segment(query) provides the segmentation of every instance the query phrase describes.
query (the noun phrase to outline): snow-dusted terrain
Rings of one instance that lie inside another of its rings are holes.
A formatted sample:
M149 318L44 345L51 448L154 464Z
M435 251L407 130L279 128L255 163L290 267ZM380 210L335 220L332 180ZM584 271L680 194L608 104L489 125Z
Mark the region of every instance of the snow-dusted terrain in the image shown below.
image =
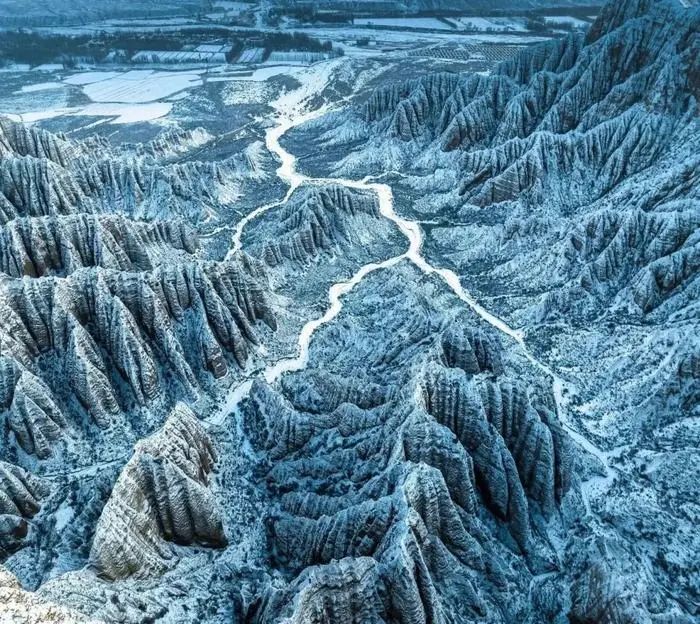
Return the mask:
M13 109L0 122L0 622L424 623L688 624L700 618L698 509L700 361L698 337L700 11L672 0L613 0L589 29L533 47L480 75L460 71L460 64L418 55L424 20L411 50L248 67L16 69L3 75ZM238 3L214 3L236 16L248 9Z

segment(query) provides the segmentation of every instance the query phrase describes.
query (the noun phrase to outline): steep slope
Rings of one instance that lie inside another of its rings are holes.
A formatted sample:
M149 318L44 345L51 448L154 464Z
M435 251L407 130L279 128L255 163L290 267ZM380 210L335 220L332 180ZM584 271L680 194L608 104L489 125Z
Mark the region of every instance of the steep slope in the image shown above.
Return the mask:
M147 618L180 607L164 598L187 576L186 568L210 553L223 561L236 561L238 544L228 544L227 535L254 534L259 530L222 499L210 476L214 442L199 419L211 416L222 389L254 373L261 363L295 349L298 329L325 299L329 285L369 261L399 253L396 229L380 215L375 196L328 184L299 189L279 214L263 215L244 232L248 254L237 247L220 262L204 258L218 255L208 239L206 220L182 219L181 202L164 208L161 203L164 175L178 180L178 198L196 198L200 215L202 196L192 190L187 171L197 171L197 183L210 194L211 180L199 173L222 168L221 163L171 164L210 139L200 133L169 132L150 144L113 147L95 139L81 143L7 122L4 126L8 158L0 164L17 193L7 191L7 219L0 229L0 252L2 317L0 381L3 427L1 444L11 479L3 530L3 559L27 586L40 586L46 598L102 620ZM220 608L229 614L233 608L217 563L200 566L202 581L221 595ZM266 179L253 149L228 162L259 180ZM242 460L242 452L227 441L225 475ZM235 475L234 499L261 498ZM208 611L212 596L195 594L191 608ZM28 177L12 176L16 162L29 163ZM197 405L197 417L177 400ZM148 213L150 204L159 205L156 220Z
M344 141L368 142L335 163L337 170L364 174L378 165L411 174L398 181L405 186L410 210L433 219L425 246L438 264L451 266L472 282L486 299L493 295L496 308L523 327L564 322L578 329L599 318L640 327L650 341L673 329L690 334L696 315L698 214L700 195L697 153L700 137L698 122L698 11L675 2L611 2L587 35L574 35L526 52L500 66L492 76L431 75L378 89L353 113L340 113L310 125L309 132L329 128L321 139L338 153ZM678 383L685 386L694 365L677 367ZM695 361L695 344L682 345L683 361ZM684 396L683 402L693 411L693 396Z
M61 218L55 217L27 217L12 220L0 228L0 271L12 277L41 277L51 275L64 276L84 267L100 267L108 269L140 271L153 269L156 265L171 261L183 260L198 250L198 237L191 227L180 221L135 222L120 215L96 215L78 214Z
M113 563L123 559L104 536L107 519L98 524L103 506L117 508L120 521L139 506L138 500L123 501L118 490L141 482L144 494L168 484L177 513L163 503L134 535L105 531L120 543L144 543L155 533L181 544L193 532L195 542L224 543L223 532L207 514L208 530L198 521L192 530L184 519L171 520L173 514L189 513L207 501L203 476L212 460L206 435L186 408L176 408L186 439L184 455L197 439L202 438L202 466L192 469L149 450L124 477L126 487L114 480L139 440L156 430L179 399L210 405L223 387L240 377L276 329L275 298L262 264L241 251L220 262L220 253L210 249L202 216L225 215L231 199L222 200L220 184L234 201L240 184L264 179L254 147L217 164L192 161L187 155L212 138L200 131L171 131L143 146L113 146L99 137L80 142L2 119L0 123L0 412L0 456L0 558L30 587L61 571L94 562L110 577L139 566ZM178 489L183 474L194 480L187 489ZM165 557L168 549L152 539L153 549ZM103 547L90 548L96 530ZM115 486L114 502L108 504L106 495Z
M500 347L485 335L456 328L444 333L445 348L433 333L440 324L438 311L416 299L415 273L391 278L382 286L376 278L363 294L381 301L390 314L363 313L356 298L341 332L329 330L317 338L311 368L283 382L281 395L262 384L254 385L247 414L254 441L268 455L268 483L279 502L270 527L276 565L297 576L286 591L273 593L253 621L278 621L280 615L292 621L390 621L393 610L399 620L413 614L440 621L447 612L485 616L496 602L504 609L507 603L499 590L516 580L502 577L505 559L531 558L532 566L542 565L532 535L524 479L539 483L533 496L549 513L555 506L554 472L566 473L566 451L541 448L542 470L533 470L539 454L515 442L520 425L497 431L502 415L487 415L502 399L479 395L480 382L487 393L501 387L485 363L500 358ZM469 360L455 352L481 351L485 374L477 367L447 368L444 359L455 367ZM516 418L543 422L524 394ZM507 445L517 454L522 452L521 474ZM371 363L361 373L356 357ZM406 336L390 349L391 336ZM552 432L543 424L548 444L552 445ZM501 552L504 541L515 553Z
M313 344L308 368L284 379L276 390L263 383L254 384L245 411L246 423L266 477L272 509L268 527L272 564L283 573L287 584L274 586L242 616L254 622L476 621L506 622L561 621L576 610L586 622L604 602L627 615L642 614L654 600L664 600L654 588L628 597L602 587L591 603L573 607L590 588L577 579L606 564L598 576L608 583L627 565L631 555L623 550L612 566L587 542L614 549L613 536L595 535L588 523L578 479L588 460L578 454L560 422L550 384L510 343L506 346L439 286L439 279L425 278L406 262L367 278L348 301L337 323L320 331Z
M98 139L79 143L34 129L3 125L4 215L0 238L0 396L4 426L0 472L0 557L36 595L10 598L109 622L386 623L692 623L698 616L698 402L697 227L697 11L669 1L613 1L589 32L531 49L486 77L443 73L404 78L401 58L391 69L402 81L382 85L352 107L302 123L295 93L318 105L319 73L311 68L274 103L279 116L265 131L266 147L282 160L277 175L290 187L286 197L228 212L241 179L265 181L256 147L221 162L195 160L213 139L195 130L166 132L150 144L113 147ZM224 257L219 233L232 243Z
M211 493L207 488L209 476L216 457L211 440L194 414L183 404L179 404L172 411L162 429L138 445L134 455L123 470L100 517L91 548L90 565L100 575L114 579L133 575L144 576L161 574L174 554L169 548L169 542L185 545L196 543L220 547L226 545L220 514Z
M698 61L700 18L699 8L672 1L625 0L609 3L586 35L578 34L525 51L489 75L431 74L380 86L353 109L330 114L291 133L288 150L324 154L304 162L316 175L358 177L385 173L394 188L398 211L424 226L424 252L433 265L453 269L476 299L522 332L527 344L564 378L561 398L581 436L600 447L599 457L615 468L606 478L588 485L592 510L601 520L596 530L614 540L591 557L600 559L588 573L579 568L569 618L573 621L651 621L654 600L641 609L624 601L608 610L596 611L605 598L627 593L613 578L619 575L640 594L664 592L677 604L671 608L692 619L698 612L698 567L692 556L699 545L692 518L680 501L697 495L698 383L698 261L700 183L697 153L700 146ZM682 495L664 493L667 471L673 471ZM614 563L632 557L649 572Z
M43 600L32 593L23 590L20 584L14 576L2 567L0 567L0 606L3 611L3 617L10 621L21 621L26 624L39 624L53 621L68 622L74 624L91 622L97 624L97 620L91 620L74 611L65 608L53 603Z
M257 187L267 176L261 169L259 160L266 162L253 144L240 153L220 161L206 162L182 157L213 139L202 129L166 132L147 144L115 148L99 137L80 142L74 142L34 127L27 128L0 116L0 153L3 158L0 167L0 222L5 223L15 218L85 213L120 212L133 218L150 219L186 218L189 222L197 224L227 208L248 186Z
M2 286L2 310L7 322L2 332L5 405L10 411L10 425L26 452L38 450L36 442L44 423L63 421L53 392L63 394L65 404L76 398L98 425L106 427L121 403L121 409L129 409L133 402L146 405L163 390L157 363L171 372L186 394L195 391L199 371L207 370L216 377L226 376L228 365L226 354L230 354L241 368L246 364L249 345L259 343L252 325L262 318L273 329L275 322L255 266L244 257L240 263L175 265L143 273L121 273L105 270L80 270L63 281L43 277L33 282L7 281ZM30 436L20 435L13 424L17 420L30 430ZM58 387L52 374L59 370L65 372ZM128 393L122 394L116 372L127 385ZM48 451L42 443L40 455L45 456ZM65 396L66 380L72 392Z
M21 468L0 461L0 555L5 557L18 548L28 532L27 521L33 517L40 509L40 499L47 494L45 487L38 480Z

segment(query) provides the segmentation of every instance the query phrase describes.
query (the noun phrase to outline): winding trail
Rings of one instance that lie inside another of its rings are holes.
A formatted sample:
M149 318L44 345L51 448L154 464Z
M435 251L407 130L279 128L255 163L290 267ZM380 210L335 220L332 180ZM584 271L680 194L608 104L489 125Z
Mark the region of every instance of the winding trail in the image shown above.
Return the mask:
M241 250L243 232L247 224L269 210L286 204L297 189L302 186L340 185L352 189L374 193L378 197L380 214L395 224L410 244L406 252L378 263L370 263L363 266L347 281L334 284L328 292L329 307L323 315L306 323L300 331L297 356L280 360L268 366L262 373L268 383L273 383L286 373L303 369L308 362L310 342L313 335L319 328L335 319L342 310L342 297L347 294L369 274L381 269L389 268L404 260L410 261L426 275L434 275L442 279L452 292L482 319L516 342L527 359L537 368L551 378L558 416L563 427L574 441L599 460L605 471L604 475L589 479L582 489L587 510L590 511L590 493L592 489L607 486L614 480L617 471L609 465L607 454L576 430L568 418L567 383L550 367L538 359L527 346L522 332L512 328L503 320L486 309L462 286L459 276L451 270L432 266L422 255L423 233L419 224L401 217L395 212L392 189L389 185L377 182L383 176L368 176L361 180L338 178L312 178L296 170L297 158L280 144L280 140L289 130L323 114L329 109L325 106L300 114L295 114L314 94L309 94L308 85L304 84L295 98L296 91L283 96L272 104L277 112L276 125L266 131L266 147L282 161L276 173L290 188L283 199L257 208L238 223L233 234L232 245L227 258ZM249 379L233 389L211 421L220 422L245 398L253 382ZM331 76L329 71L326 80Z

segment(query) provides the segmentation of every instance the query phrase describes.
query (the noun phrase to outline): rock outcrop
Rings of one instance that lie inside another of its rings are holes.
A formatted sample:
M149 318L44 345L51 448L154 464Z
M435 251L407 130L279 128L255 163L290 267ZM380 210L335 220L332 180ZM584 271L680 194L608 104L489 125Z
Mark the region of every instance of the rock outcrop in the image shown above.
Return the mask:
M254 382L246 409L246 427L266 473L267 488L273 502L268 528L273 565L294 578L287 586L271 590L247 615L253 622L352 621L440 621L448 611L467 618L507 621L526 617L531 605L513 596L534 570L554 572L556 556L537 534L540 523L554 519L572 485L573 449L558 420L551 394L525 380L518 381L498 340L479 324L441 318L441 303L424 301L419 294L417 272L404 267L395 274L366 279L343 324L342 341L332 328L318 336L310 368L283 379L278 391L261 382ZM367 305L375 296L382 306Z
M165 370L172 374L185 392L194 392L205 370L215 377L223 377L229 369L229 354L241 368L247 362L249 346L259 343L254 324L261 320L274 329L275 321L260 270L249 258L242 256L222 264L175 264L144 272L122 272L100 269L79 269L64 280L45 278L29 281L6 280L1 286L3 316L8 320L2 332L3 365L0 370L3 404L9 411L8 422L24 449L45 457L50 451L49 441L57 437L66 419L62 414L71 393L99 426L107 426L115 412L128 408L131 401L145 405L164 390L160 381ZM122 395L116 373L126 382L131 395ZM59 382L51 373L60 367L66 375Z
M265 243L259 255L267 265L274 267L283 263L294 265L307 263L324 253L329 253L341 243L348 247L360 242L358 235L363 229L363 219L377 218L379 214L376 196L356 191L351 191L343 187L330 185L302 191L299 198L295 198L281 209L275 220L275 231ZM358 223L348 224L351 219L356 219Z
M14 122L5 117L0 116L0 155L4 158L15 156L23 157L27 156L39 159L45 159L53 162L61 166L71 166L77 158L84 154L83 146L70 141L64 136L54 134L33 126L28 127L23 124ZM106 142L102 142L103 147Z
M196 223L212 212L217 212L230 201L231 191L248 182L259 181L266 176L259 168L254 150L234 155L220 162L206 162L186 159L187 151L200 147L211 139L203 131L168 132L139 149L124 147L118 150L100 138L77 142L0 117L0 224L19 218L88 213L118 212L133 218L170 220L178 217Z
M698 107L700 13L692 2L624 0L612 3L590 30L527 49L486 76L437 73L381 86L353 110L336 112L289 131L281 140L310 176L280 202L269 188L242 234L228 217L249 214L253 204L232 207L243 180L263 180L260 142L217 162L230 143L196 130L173 129L142 146L81 142L0 121L0 450L0 558L42 597L109 621L179 621L318 624L344 623L653 624L694 622L698 615L697 517L700 374ZM341 181L377 175L392 185L393 209L412 223L400 223L364 184ZM338 94L364 61L351 60L329 79ZM388 61L408 74L432 61L402 56ZM222 257L231 231L246 251ZM286 325L273 337L278 316Z
M557 397L570 411L567 426L598 458L579 465L588 512L603 521L570 535L561 561L572 563L568 585L562 580L535 579L528 593L540 616L511 621L633 622L690 621L697 617L697 568L687 558L695 549L692 518L677 505L657 503L665 494L643 475L654 466L675 465L679 483L693 483L697 477L696 463L685 460L689 439L697 439L698 379L700 189L698 103L700 99L700 10L694 2L625 0L610 2L588 31L528 48L487 75L436 74L381 85L352 111L338 112L295 131L317 175L362 177L385 171L391 181L398 212L423 226L423 255L434 266L452 269L478 302L520 333L545 370L558 371ZM471 457L479 503L503 523L521 548L540 530L537 522L519 522L536 510L546 518L566 504L576 466L549 397L527 379L512 376L507 359L496 360L491 340L468 334L442 333L443 354L420 371L425 412L452 431ZM618 543L615 554L587 547L598 541ZM374 364L370 347L364 347L364 368ZM388 368L406 364L398 356Z
M21 622L25 624L43 624L47 622L61 622L67 624L99 624L99 621L84 616L80 613L39 597L35 593L23 590L18 580L2 566L0 566L0 611L5 622Z
M47 493L47 489L39 480L23 469L5 462L0 462L0 557L4 558L21 546L22 541L27 535L29 529L28 521L37 514L41 506L41 500Z
M197 234L182 221L136 222L117 215L77 214L61 218L55 216L14 219L0 229L0 271L12 277L41 277L47 275L63 276L83 267L98 266L119 271L147 271L169 258L175 260L196 252L198 245Z
M137 441L160 427L166 414L181 399L195 401L203 391L215 392L217 379L234 376L249 363L251 351L277 327L271 288L261 263L241 251L222 262L220 249L202 248L201 221L229 216L233 202L268 175L260 167L267 157L259 141L221 161L199 161L193 158L213 137L201 129L166 131L144 146L114 145L97 136L80 141L0 117L0 454L5 461L0 469L0 558L28 584L39 585L53 566L77 568L87 563L87 548L115 473ZM160 574L175 559L180 544L221 545L226 541L207 482L213 459L210 439L185 407L177 407L154 446L145 444L125 473L111 523L121 522L121 534L110 543L109 530L101 528L92 554L107 577ZM138 517L140 502L150 497L148 519ZM27 566L30 550L42 565ZM90 472L89 462L99 463L106 471ZM135 483L141 489L130 499L126 496Z
M171 544L221 547L227 545L216 501L210 489L211 474L216 456L211 440L193 412L183 404L178 404L171 413L162 429L138 444L133 456L124 468L101 515L95 531L90 557L90 564L101 575L111 579L125 578L131 576L145 577L162 573L177 555Z

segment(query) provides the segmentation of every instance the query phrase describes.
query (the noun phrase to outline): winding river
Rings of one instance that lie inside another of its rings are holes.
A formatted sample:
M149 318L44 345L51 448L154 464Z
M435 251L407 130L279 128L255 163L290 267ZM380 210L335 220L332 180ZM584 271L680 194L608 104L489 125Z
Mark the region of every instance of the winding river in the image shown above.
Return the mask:
M263 374L268 383L273 383L286 373L303 369L307 364L311 339L317 330L337 317L343 308L342 298L373 271L389 268L404 260L410 261L425 274L438 276L454 294L486 322L516 342L524 355L532 364L552 379L553 390L560 422L571 438L588 452L598 458L605 470L605 474L588 480L582 488L587 509L590 510L590 490L606 488L614 479L617 471L609 466L607 454L576 430L568 418L567 383L550 367L538 359L527 346L522 332L512 328L503 320L486 309L463 287L457 274L451 270L432 266L422 255L423 233L419 224L401 217L395 212L392 189L389 185L370 180L375 178L369 176L362 180L339 178L313 178L297 171L297 158L281 145L280 140L289 130L323 114L329 110L324 106L305 113L297 113L316 95L320 93L330 77L330 71L326 70L324 82L311 72L312 79L303 82L299 89L286 93L272 104L276 112L276 124L266 131L266 147L282 162L276 173L288 186L288 191L283 199L257 208L238 223L234 231L231 248L227 257L242 249L242 236L246 225L265 212L284 205L298 188L304 185L339 185L376 194L381 215L395 224L408 241L408 249L402 254L377 263L363 265L349 280L332 285L328 294L329 306L323 315L306 323L299 334L297 355L277 361L266 368ZM247 395L253 382L249 380L232 389L224 403L211 420L220 423Z

